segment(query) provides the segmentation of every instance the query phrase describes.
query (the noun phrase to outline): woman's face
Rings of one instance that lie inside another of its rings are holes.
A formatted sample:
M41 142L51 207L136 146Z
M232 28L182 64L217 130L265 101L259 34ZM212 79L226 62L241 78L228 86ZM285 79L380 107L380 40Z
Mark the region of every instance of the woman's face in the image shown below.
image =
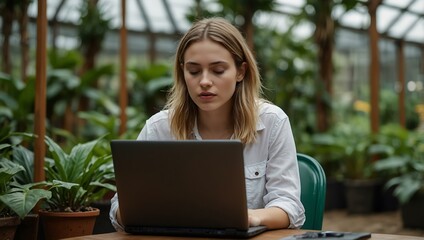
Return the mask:
M232 106L232 97L235 91L236 83L242 81L245 71L245 63L237 70L234 60L229 51L221 45L210 40L205 39L201 41L194 43L188 47L184 55L184 62L182 66L184 73L184 78L191 98L199 108L200 111L230 111Z

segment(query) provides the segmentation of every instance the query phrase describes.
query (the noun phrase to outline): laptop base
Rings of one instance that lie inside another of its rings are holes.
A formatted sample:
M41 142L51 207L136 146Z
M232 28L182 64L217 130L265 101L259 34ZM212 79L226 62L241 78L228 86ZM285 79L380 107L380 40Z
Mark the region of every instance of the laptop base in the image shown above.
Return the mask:
M129 226L126 226L125 229L126 233L141 235L157 235L180 236L205 237L228 238L249 238L257 235L267 230L265 226L250 227L247 231L232 229L216 229L194 228L188 228L156 227Z

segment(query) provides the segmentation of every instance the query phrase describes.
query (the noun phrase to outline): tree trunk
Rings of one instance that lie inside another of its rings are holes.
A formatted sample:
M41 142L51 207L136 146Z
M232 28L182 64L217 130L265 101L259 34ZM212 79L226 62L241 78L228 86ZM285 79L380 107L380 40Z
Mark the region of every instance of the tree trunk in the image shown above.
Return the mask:
M371 112L370 116L371 126L371 133L379 133L379 76L380 69L379 58L379 50L378 45L379 35L377 31L376 14L378 6L381 2L381 0L370 0L368 3L368 9L370 17L369 35L370 39L370 57L371 59L369 68L370 80L370 100Z
M98 39L98 37L91 37L88 41L84 42L82 47L83 53L84 62L80 71L80 76L83 76L87 72L95 68L96 64L96 58L101 49L101 43L102 39ZM81 96L79 103L79 107L78 111L87 111L89 104L89 99L85 96ZM88 0L89 7L97 8L98 0ZM81 119L76 123L76 127L84 125L85 121ZM93 81L91 86L97 88L97 79Z
M397 43L397 61L398 69L397 67L398 73L398 98L399 118L399 122L402 127L406 128L406 124L405 97L405 68L404 47L404 41L400 39Z
M26 82L27 78L27 69L29 61L29 38L27 29L28 25L28 13L27 15L28 7L30 2L28 1L22 1L20 7L20 13L18 19L19 24L20 28L20 34L21 56L21 79Z
M8 73L6 74L11 74L12 67L10 57L10 37L12 33L12 26L14 18L14 5L13 0L7 0L4 6L4 9L2 9L2 33L3 37L2 52L2 66L3 72Z
M120 49L120 65L121 63L120 70L120 110L121 108L120 117L120 123L119 134L121 135L125 133L127 128L127 118L126 111L128 103L127 81L126 77L127 59L127 40L126 17L126 0L121 0L121 11L122 25L120 31L121 48ZM155 46L152 41L151 46L151 51ZM155 54L151 52L151 56L154 59L151 59L152 63L155 60L152 55Z
M247 44L252 52L254 53L254 26L252 21L255 9L253 9L253 6L249 5L250 6L246 6L245 11L243 15L244 19L243 30L244 31Z
M330 120L332 115L331 110L332 83L333 73L333 64L332 62L334 30L335 25L331 15L331 0L323 0L320 4L320 11L317 15L316 29L314 33L315 41L318 47L318 56L319 72L316 94L317 126L317 130L320 132L324 132L328 130L330 126Z

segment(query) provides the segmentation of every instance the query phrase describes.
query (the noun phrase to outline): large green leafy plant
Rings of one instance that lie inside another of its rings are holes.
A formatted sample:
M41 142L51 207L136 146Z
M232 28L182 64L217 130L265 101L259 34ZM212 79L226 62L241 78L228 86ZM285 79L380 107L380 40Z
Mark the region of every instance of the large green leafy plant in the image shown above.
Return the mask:
M33 156L32 152L21 145L21 139L18 135L11 133L11 128L3 128L0 132L0 217L13 216L19 216L21 219L31 212L34 207L40 200L50 198L51 194L48 190L42 188L47 186L44 182L34 183L33 178Z
M37 183L20 184L15 178L19 173L25 171L24 167L5 158L1 158L0 161L0 217L5 216L18 216L22 219L30 212L41 199L49 199L51 195L50 191L38 187L45 185L41 182ZM16 148L16 151L25 151L21 148Z
M398 127L391 125L390 128L383 129L378 139L379 147L386 149L386 157L376 162L374 166L377 172L384 176L388 177L389 179L386 185L387 188L394 187L394 194L398 199L401 204L407 203L414 195L420 192L424 194L424 134L421 132L408 131L398 126Z
M90 205L95 201L101 199L107 191L117 191L113 183L114 175L113 166L110 154L99 156L95 155L95 147L102 138L81 144L77 144L71 149L69 154L64 151L59 145L50 138L46 136L46 141L51 157L46 159L45 169L46 173L46 181L55 185L59 180L65 187L51 188L52 196L47 202L46 209L52 211L86 211L91 209Z
M350 118L348 122L339 122L333 126L334 127L325 133L315 134L311 139L309 152L317 158L323 166L326 172L327 176L339 179L368 179L374 177L374 172L372 166L370 147L372 144L372 136L369 132L366 118L362 116L355 116Z

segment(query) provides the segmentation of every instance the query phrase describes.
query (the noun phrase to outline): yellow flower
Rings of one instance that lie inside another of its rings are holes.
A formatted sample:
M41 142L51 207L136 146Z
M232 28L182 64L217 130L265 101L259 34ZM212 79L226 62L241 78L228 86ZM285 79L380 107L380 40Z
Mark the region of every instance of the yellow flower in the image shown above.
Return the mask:
M369 113L370 111L370 107L369 103L361 100L356 100L354 103L354 109L357 111L366 112L364 113Z

